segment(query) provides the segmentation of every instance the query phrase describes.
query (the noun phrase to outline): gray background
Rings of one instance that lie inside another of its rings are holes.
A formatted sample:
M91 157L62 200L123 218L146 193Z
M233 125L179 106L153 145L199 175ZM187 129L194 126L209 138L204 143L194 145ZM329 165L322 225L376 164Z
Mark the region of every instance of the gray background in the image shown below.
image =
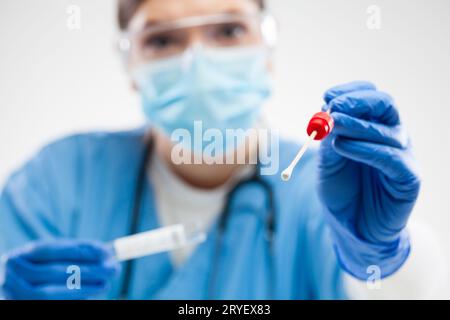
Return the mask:
M304 139L304 128L309 116L320 108L323 92L330 86L357 79L371 80L395 97L413 140L423 176L423 188L414 215L432 225L446 252L450 252L450 211L448 207L450 174L449 170L450 156L448 139L450 78L450 0L309 0L274 0L272 6L281 26L279 47L276 53L277 94L267 109L268 118L287 135ZM138 100L132 93L115 50L115 0L1 0L0 5L0 181L44 144L65 134L96 129L113 129L130 128L142 123ZM81 30L69 30L66 25L68 16L65 9L73 3L81 8ZM381 30L369 30L366 25L367 9L372 4L381 8ZM449 298L450 282L441 297Z

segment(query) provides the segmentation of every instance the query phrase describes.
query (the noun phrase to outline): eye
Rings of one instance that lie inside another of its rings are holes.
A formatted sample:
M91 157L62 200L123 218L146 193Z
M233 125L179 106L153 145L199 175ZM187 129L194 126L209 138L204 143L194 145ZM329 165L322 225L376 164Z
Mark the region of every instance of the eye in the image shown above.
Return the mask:
M245 26L239 23L232 23L220 26L219 26L216 34L224 39L236 39L241 37L245 34L247 30Z
M149 36L144 39L144 46L149 49L156 50L162 50L168 48L173 45L177 43L177 39L171 35L169 34L156 34L158 35L153 35Z

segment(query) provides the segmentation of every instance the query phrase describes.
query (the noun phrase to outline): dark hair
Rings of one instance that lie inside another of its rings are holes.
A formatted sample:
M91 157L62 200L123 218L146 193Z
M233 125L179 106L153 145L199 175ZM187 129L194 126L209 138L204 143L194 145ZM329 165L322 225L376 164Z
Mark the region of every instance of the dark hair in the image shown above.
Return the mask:
M118 20L119 26L121 30L125 30L136 12L139 8L141 4L148 0L118 0ZM256 0L261 9L265 9L265 0Z

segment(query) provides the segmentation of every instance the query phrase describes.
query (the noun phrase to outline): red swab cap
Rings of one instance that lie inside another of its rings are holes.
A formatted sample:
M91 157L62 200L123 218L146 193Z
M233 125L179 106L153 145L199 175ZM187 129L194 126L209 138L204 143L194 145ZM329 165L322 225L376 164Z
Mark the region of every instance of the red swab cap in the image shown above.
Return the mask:
M330 114L326 112L318 112L312 117L307 127L307 133L309 137L315 130L318 133L314 139L317 140L321 140L325 138L332 130L334 126L334 121Z

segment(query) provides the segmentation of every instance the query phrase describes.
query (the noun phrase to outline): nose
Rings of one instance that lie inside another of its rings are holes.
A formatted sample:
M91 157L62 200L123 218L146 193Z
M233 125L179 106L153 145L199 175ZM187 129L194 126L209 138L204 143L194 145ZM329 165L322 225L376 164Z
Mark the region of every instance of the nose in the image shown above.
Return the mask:
M194 60L194 58L198 53L202 51L202 50L205 45L205 40L201 28L190 28L187 32L187 40L185 43L183 62L183 68L186 70L190 69Z
M204 40L204 35L202 31L202 28L196 27L194 27L187 30L188 36L187 46L188 48L200 46L204 44L205 38Z
M195 58L200 54L203 49L204 45L201 41L194 41L190 43L190 45L186 48L185 49L183 55L182 64L183 68L185 71L190 70L193 65Z

